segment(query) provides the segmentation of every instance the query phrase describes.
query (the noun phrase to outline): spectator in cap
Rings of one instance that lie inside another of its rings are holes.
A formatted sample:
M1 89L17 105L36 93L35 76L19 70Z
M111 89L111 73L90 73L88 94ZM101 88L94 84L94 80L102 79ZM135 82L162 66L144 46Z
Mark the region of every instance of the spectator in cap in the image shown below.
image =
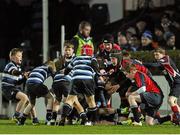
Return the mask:
M149 31L147 30L142 34L141 39L141 45L140 50L146 51L150 51L154 49L152 45L153 39L152 33Z
M164 38L166 42L166 44L165 49L174 50L176 49L175 43L176 39L175 38L175 34L171 32L167 32L164 34Z

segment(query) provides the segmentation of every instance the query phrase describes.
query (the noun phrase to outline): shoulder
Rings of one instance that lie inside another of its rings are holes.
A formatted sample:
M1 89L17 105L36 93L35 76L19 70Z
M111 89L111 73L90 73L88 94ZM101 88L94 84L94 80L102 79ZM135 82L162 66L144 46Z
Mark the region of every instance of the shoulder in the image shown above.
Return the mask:
M118 44L114 43L113 48L113 49L117 50L121 50L121 48Z

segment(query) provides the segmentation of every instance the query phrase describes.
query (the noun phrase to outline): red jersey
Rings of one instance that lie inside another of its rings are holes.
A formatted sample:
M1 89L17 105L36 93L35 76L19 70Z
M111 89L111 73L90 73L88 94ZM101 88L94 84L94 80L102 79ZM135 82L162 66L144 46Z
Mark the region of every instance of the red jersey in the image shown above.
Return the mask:
M146 88L146 92L151 92L161 94L162 92L159 86L158 85L152 78L148 77L149 76L144 73L137 71L135 75L135 82L137 86L137 87L141 88L139 87L145 86Z

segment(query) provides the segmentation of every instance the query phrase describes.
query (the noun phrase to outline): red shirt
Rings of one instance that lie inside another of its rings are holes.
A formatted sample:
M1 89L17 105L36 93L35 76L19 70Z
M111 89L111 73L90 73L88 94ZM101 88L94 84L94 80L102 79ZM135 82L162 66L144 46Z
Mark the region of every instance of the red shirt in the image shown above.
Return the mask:
M157 84L153 79L149 77L144 73L137 71L134 78L135 78L135 82L137 86L137 87L141 88L139 87L145 86L146 88L146 92L158 93L159 95L161 93L161 89L160 88Z

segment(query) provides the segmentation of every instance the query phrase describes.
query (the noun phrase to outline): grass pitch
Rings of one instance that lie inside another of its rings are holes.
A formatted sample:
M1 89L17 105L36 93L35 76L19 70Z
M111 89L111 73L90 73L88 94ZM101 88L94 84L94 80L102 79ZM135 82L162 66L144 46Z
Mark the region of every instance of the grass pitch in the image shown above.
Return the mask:
M7 134L180 134L180 126L175 126L170 123L166 123L162 125L148 126L137 127L125 125L108 125L88 126L74 125L72 126L69 125L65 126L47 126L43 124L37 125L38 126L33 126L29 120L26 125L22 126L19 126L15 125L15 123L10 120L0 120L0 133Z

